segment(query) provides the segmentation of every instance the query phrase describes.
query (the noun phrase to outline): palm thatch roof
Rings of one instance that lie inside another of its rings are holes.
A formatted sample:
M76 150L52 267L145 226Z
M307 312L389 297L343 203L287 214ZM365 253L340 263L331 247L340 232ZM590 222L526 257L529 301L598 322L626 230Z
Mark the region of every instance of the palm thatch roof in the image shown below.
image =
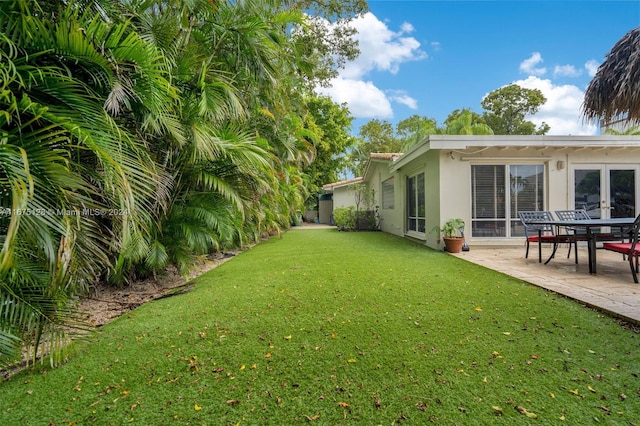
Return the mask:
M586 90L582 109L583 116L588 120L602 119L606 124L619 119L625 119L632 123L640 123L640 26L630 31L618 41L606 56L605 61L600 65L596 74Z

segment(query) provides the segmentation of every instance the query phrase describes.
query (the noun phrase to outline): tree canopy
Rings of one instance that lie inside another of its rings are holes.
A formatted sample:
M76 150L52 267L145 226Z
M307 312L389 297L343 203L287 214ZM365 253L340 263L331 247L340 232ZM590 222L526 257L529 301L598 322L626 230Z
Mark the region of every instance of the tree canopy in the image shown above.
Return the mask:
M483 114L483 118L487 125L490 126L494 133L498 135L521 135L546 134L550 128L545 122L536 128L534 123L525 119L527 115L535 114L547 100L539 89L527 89L515 84L511 84L495 90L488 94L480 103L485 111Z

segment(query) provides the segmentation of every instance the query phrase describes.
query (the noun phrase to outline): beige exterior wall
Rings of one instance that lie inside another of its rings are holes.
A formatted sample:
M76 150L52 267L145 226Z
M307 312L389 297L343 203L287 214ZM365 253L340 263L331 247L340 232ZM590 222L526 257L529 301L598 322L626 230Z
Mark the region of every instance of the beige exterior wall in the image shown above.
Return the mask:
M353 192L351 189L351 185L346 185L333 189L333 210L340 208L354 206L355 208L355 201Z
M470 246L489 246L522 245L523 237L501 238L478 237L472 235L471 165L544 164L544 209L550 211L580 207L574 205L574 169L617 167L636 170L636 215L640 213L640 137L622 136L432 136L413 148L403 156L395 161L389 160L371 159L363 180L375 191L375 204L380 206L381 230L395 235L406 236L437 249L443 248L438 234L432 232L433 227L440 226L449 218L461 218L466 222L465 235ZM406 178L421 172L425 173L425 234L406 233ZM355 205L353 194L348 185L333 189L333 209ZM394 209L382 209L382 182L390 178L394 178Z
M375 192L375 205L379 206L380 224L380 229L385 232L391 233L397 235L403 235L403 227L398 223L398 219L402 220L402 208L401 204L404 199L399 193L398 188L397 177L392 174L389 166L392 162L390 161L371 161L366 174L367 183ZM394 209L385 209L382 205L382 183L393 176L394 178Z
M474 154L474 150L454 152L451 159L450 151L440 150L441 179L440 194L441 208L439 214L441 223L452 217L460 217L465 221L467 242L471 245L501 245L522 244L522 237L504 238L490 238L474 237L471 232L472 215L471 184L471 164L543 164L545 168L545 209L551 211L577 208L582 206L574 206L573 175L575 169L610 166L636 169L636 202L640 201L640 185L638 181L640 174L640 147L621 147L609 149L584 147L573 149L562 147L541 149L496 147ZM640 206L636 205L636 212L640 212ZM431 245L427 239L427 245Z

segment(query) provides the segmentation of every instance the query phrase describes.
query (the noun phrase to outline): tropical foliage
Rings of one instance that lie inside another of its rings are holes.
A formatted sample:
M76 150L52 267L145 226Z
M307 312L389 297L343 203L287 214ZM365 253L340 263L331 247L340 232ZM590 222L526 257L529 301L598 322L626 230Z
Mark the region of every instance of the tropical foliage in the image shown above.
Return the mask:
M325 13L344 26L345 18L362 11L362 1L328 5L274 0L233 2L140 0L126 1L52 1L19 0L0 2L0 363L7 364L20 355L21 346L28 344L33 361L42 343L48 343L52 362L60 361L68 336L64 331L77 324L71 303L100 280L122 286L134 278L162 271L171 262L186 272L196 256L249 242L288 227L308 194L305 168L311 165L323 144L323 127L309 111L315 99L308 89L330 77L336 58L354 56L357 50L345 31L326 29L313 46L301 42L314 29L308 9L320 16ZM343 111L338 127L351 124L348 115ZM348 142L332 147L341 150Z
M515 84L510 84L493 91L483 98L481 104L484 110L483 116L484 120L491 128L495 134L502 135L544 135L550 130L550 126L544 123L536 127L534 123L525 119L528 116L535 114L547 99L539 89L530 89L524 88Z

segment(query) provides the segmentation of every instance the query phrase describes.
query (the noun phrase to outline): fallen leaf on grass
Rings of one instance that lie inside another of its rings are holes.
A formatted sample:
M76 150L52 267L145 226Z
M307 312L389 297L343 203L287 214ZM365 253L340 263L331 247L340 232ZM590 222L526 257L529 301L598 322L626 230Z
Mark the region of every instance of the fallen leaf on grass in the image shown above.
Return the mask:
M197 404L194 405L194 409L195 411L199 411L203 408Z
M305 415L306 420L310 422L313 421L318 420L316 419L320 418L320 413L317 414L313 416L311 416Z
M499 416L500 416L504 414L502 408L501 408L497 406L492 406L492 408L495 414Z
M235 399L230 399L232 400L228 400L227 399L226 404L233 406L236 406L240 404L240 401Z
M342 402L338 402L338 405L341 407L346 408L350 407L350 404L340 401Z
M376 408L376 409L380 409L381 407L381 400L377 398L374 398L374 404Z
M530 412L524 407L520 406L515 406L517 407L514 407L518 412L525 415L530 418L534 418L534 419L538 417L536 413Z

